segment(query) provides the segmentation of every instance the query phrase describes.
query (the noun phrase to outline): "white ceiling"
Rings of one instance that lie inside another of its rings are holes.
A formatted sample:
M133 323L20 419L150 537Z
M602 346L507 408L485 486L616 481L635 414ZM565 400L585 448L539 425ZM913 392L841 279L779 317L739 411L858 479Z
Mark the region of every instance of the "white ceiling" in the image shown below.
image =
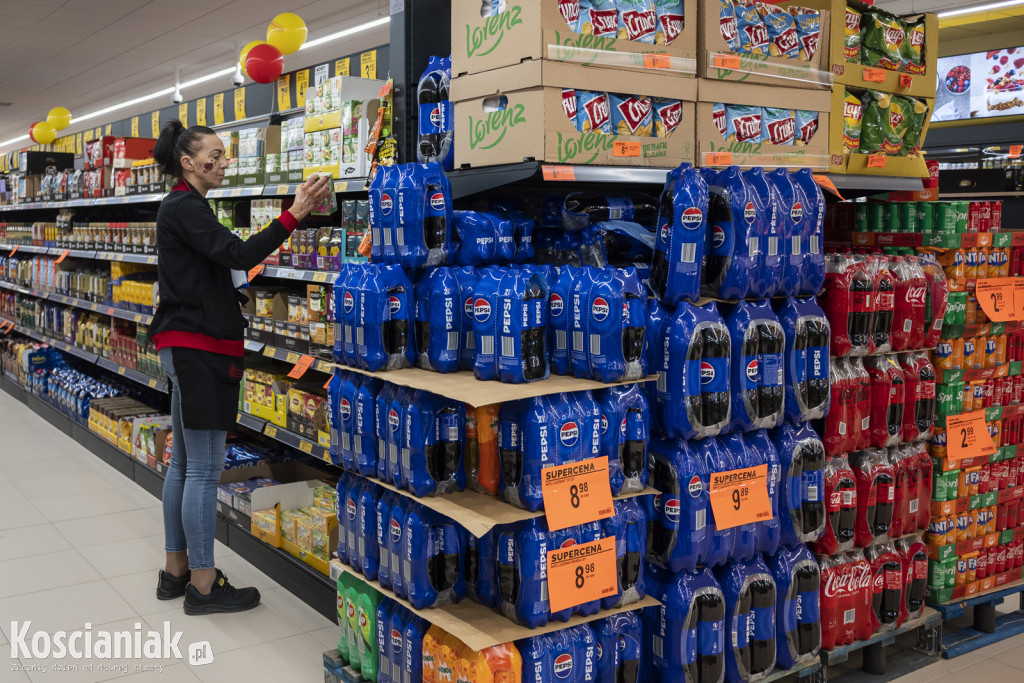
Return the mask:
M308 41L388 14L388 0L184 0L0 0L0 102L14 102L10 107L0 107L0 142L26 133L31 123L44 117L50 108L61 105L80 115L174 85L177 68L182 82L233 65L242 46L252 40L264 40L267 23L278 13L289 11L301 16L309 29ZM386 25L284 57L286 72L390 42ZM66 129L70 133L172 104L169 97L159 98ZM230 87L230 75L182 91L186 101Z
M959 9L974 5L986 4L993 0L971 0L967 2L960 0L877 0L874 5L897 14L909 14L925 12L933 12L937 13L946 10Z

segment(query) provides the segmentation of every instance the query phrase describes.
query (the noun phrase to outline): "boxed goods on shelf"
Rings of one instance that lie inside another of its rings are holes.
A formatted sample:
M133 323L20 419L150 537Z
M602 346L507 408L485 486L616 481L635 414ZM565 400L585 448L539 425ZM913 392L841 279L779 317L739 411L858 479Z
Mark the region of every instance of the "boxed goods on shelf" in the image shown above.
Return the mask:
M36 176L46 173L49 168L60 170L74 168L74 154L48 151L21 151L19 157L18 171L29 176ZM25 192L21 196L27 196Z
M624 2L565 0L526 0L513 4L495 3L491 12L483 14L477 0L458 0L451 9L452 76L476 74L533 60L565 61L619 69L666 68L681 74L692 74L697 42L697 0L662 0L653 3L643 0Z
M287 392L292 382L283 375L269 372L267 364L246 368L240 395L240 407L245 412L283 428L287 426L288 414L288 401Z
M307 89L306 96L303 148L304 159L303 180L315 173L329 174L334 178L362 178L368 174L367 156L364 150L379 104L379 94L386 81L340 76L323 80L318 86Z
M698 164L704 166L727 166L733 164L745 167L752 166L828 169L828 134L830 123L830 95L828 91L700 79L696 118L696 147Z
M324 574L329 574L329 559L339 540L339 530L333 504L335 500L327 491L328 487L317 481L301 481L293 483L262 487L252 491L250 496L251 518L251 533L267 543L284 550Z
M928 131L935 100L888 94L874 90L836 85L831 90L830 125L828 132L830 163L829 171L835 173L873 174L902 177L929 177L929 171L921 151Z
M667 74L603 70L549 61L531 61L497 71L459 77L452 80L451 98L454 103L456 168L519 162L530 159L564 163L672 167L693 159L693 103L697 93L696 81ZM664 106L654 103L665 99Z
M828 66L829 28L834 16L826 9L820 10L799 6L804 3L791 3L786 9L772 4L723 0L719 2L699 2L700 21L698 61L698 74L701 78L763 84L773 84L805 88L827 88L831 81Z

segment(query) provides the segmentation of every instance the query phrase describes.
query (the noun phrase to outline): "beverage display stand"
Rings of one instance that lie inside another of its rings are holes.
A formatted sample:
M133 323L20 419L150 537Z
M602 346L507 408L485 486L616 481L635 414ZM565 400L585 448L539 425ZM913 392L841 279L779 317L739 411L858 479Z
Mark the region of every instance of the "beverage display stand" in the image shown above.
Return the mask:
M968 608L973 608L973 625L942 634L941 639L941 653L943 658L953 658L971 652L988 645L1024 632L1024 580L1020 580L992 592L967 598L931 605L945 622L965 615ZM996 608L1002 601L1016 596L1020 600L1018 609L1008 614L997 615Z
M938 660L942 617L936 610L926 607L920 617L906 622L894 630L875 634L869 639L838 647L830 651L823 650L821 654L821 669L814 674L811 683L823 683L830 680L846 683L858 683L862 681L890 681ZM898 637L916 631L916 644L911 651L900 652L900 656L893 662L895 666L888 666L887 653L896 642ZM837 676L830 675L830 670L844 663L858 650L862 651L862 667Z

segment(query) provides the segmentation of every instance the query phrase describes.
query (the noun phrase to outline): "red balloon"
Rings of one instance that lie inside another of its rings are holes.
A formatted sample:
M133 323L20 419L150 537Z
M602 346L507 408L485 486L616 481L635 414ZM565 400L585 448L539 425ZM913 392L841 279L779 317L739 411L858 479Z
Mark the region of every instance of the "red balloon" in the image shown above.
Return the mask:
M245 65L245 71L255 82L267 84L275 81L283 71L283 55L277 48L269 44L261 44L253 47L246 56Z

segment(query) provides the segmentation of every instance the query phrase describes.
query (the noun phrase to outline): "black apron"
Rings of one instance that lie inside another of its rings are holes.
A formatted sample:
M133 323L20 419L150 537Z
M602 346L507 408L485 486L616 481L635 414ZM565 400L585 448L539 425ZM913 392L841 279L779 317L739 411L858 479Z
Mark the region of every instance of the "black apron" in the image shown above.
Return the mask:
M240 385L244 372L244 358L181 347L173 347L171 351L174 369L178 380L181 404L183 426L188 429L230 431L236 426Z

